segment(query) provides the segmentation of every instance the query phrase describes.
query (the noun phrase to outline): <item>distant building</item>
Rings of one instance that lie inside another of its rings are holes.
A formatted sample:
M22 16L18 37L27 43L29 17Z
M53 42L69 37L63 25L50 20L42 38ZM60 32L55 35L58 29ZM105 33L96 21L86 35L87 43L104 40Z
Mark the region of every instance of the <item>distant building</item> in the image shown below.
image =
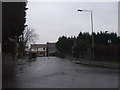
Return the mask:
M31 50L32 52L36 52L38 55L39 56L46 56L47 55L46 48L46 44L31 44Z
M37 56L54 56L57 50L56 47L56 43L51 43L47 42L46 44L31 44L31 50L30 51L35 52L39 55Z
M47 42L46 46L47 44L47 56L54 56L57 50L56 47L56 43L51 43Z

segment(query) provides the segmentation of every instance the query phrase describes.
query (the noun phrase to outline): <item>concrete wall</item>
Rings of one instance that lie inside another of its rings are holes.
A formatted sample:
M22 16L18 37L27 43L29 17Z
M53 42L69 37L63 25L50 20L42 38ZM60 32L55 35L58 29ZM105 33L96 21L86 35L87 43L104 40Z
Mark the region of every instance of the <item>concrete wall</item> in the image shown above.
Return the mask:
M0 0L0 90L2 87L2 54L1 50L2 50L1 46L2 42L2 2Z
M16 64L15 55L14 55L10 53L2 53L2 78L8 78L15 75L16 71Z

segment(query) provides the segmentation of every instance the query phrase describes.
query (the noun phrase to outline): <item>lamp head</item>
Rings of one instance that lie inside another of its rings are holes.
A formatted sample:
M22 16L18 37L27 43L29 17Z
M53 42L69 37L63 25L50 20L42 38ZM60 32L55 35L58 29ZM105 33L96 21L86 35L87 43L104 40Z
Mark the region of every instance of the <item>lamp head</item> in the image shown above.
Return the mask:
M79 9L77 10L82 12L84 10Z

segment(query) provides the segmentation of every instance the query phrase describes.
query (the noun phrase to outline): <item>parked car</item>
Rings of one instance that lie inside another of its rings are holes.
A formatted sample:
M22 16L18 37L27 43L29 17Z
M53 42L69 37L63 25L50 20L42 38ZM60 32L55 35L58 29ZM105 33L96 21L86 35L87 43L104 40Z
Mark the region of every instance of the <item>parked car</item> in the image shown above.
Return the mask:
M35 52L29 52L29 61L35 61L37 56L37 53Z

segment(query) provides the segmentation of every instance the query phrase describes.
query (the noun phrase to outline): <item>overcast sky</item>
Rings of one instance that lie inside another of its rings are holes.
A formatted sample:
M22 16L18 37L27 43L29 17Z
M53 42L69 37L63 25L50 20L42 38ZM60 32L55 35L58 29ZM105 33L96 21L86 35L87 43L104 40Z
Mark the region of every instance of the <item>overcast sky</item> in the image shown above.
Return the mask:
M80 12L76 11L79 9L92 10L93 12L93 16L94 30L95 32L104 31L114 32L118 33L118 3L116 2L77 2L28 2L27 8L28 6L27 14L26 19L27 17L27 22L25 23L34 29L35 29L36 33L39 34L39 40L37 43L56 42L60 36L64 35L69 36L77 36L80 31L85 32L89 32L91 33L90 13L91 12Z

